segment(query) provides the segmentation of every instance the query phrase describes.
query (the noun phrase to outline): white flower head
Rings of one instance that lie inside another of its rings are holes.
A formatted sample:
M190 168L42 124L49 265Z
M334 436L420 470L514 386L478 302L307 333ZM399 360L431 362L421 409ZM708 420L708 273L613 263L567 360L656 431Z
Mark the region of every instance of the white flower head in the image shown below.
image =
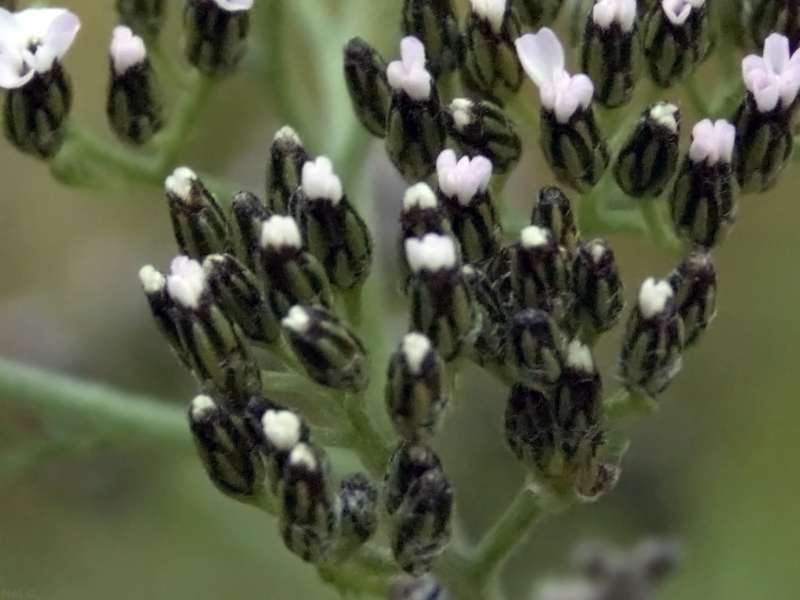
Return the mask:
M768 112L779 106L783 109L787 109L796 99L800 90L800 49L790 55L788 37L774 32L765 39L763 55L747 55L742 62L742 76L746 87L753 96L759 111Z
M216 5L221 9L228 12L239 12L251 9L253 5L253 0L213 0Z
M673 289L666 280L657 280L654 278L649 278L642 283L638 297L638 307L642 315L646 319L650 319L665 311L668 302L674 295Z
M457 161L455 151L448 149L441 152L437 159L436 166L439 188L448 198L457 197L459 202L463 206L468 206L477 194L486 192L492 173L492 162L484 156L477 156L471 159L466 156Z
M123 26L118 26L113 29L112 39L109 50L114 71L117 75L121 75L131 68L144 63L147 55L145 45L142 38L135 35L129 27Z
M274 215L262 222L262 226L260 236L260 243L263 248L271 247L279 249L285 247L298 249L302 247L302 237L298 226L294 218L290 216L280 215Z
M453 239L448 236L434 233L429 233L420 238L411 237L405 240L405 253L409 266L414 273L421 271L433 272L445 269L452 269L457 264L457 253Z
M711 121L710 119L703 119L694 126L689 151L689 158L695 162L707 162L710 166L721 162L730 163L732 159L736 133L735 126L724 120Z
M585 73L572 76L564 69L565 61L564 50L556 34L550 28L542 28L535 34L525 34L515 41L518 56L525 71L539 89L542 106L546 109L554 112L558 122L565 123L580 109L584 110L589 107L595 89L590 78Z
M424 360L430 353L433 347L428 337L423 334L416 332L412 332L405 335L401 343L401 350L408 364L409 369L411 373L417 375L421 373Z
M626 33L632 32L634 27L637 11L637 5L636 0L596 0L592 10L592 17L594 24L603 29L608 29L613 23L617 23L622 31Z
M415 208L424 209L435 209L439 204L436 195L429 185L423 182L421 182L408 187L404 195L403 202L403 212L407 212Z
M300 442L302 433L302 423L300 419L294 412L287 410L267 410L262 417L262 426L265 437L277 450L287 452Z
M693 9L700 8L705 4L705 0L662 0L661 4L663 12L667 18L673 25L682 26L688 19Z
M80 27L80 21L75 14L65 9L57 8L30 8L14 14L0 7L0 87L7 89L15 89L23 86L31 80L35 74L48 72L52 68L55 61L61 59L71 45Z
M328 200L334 204L338 204L343 196L342 184L340 180L333 170L333 165L329 158L321 156L313 160L309 160L303 164L301 176L301 186L303 191L308 198L313 200L318 199Z
M393 89L405 91L413 101L421 101L430 99L432 87L432 76L426 69L426 57L424 45L417 37L408 36L401 39L401 59L392 62L388 65L386 73L389 84Z
M472 10L475 14L489 23L493 32L497 35L501 33L506 8L507 0L471 0Z
M206 288L206 274L202 266L199 262L188 257L182 255L174 258L170 265L170 272L166 279L167 292L173 300L187 308L194 309L198 308Z

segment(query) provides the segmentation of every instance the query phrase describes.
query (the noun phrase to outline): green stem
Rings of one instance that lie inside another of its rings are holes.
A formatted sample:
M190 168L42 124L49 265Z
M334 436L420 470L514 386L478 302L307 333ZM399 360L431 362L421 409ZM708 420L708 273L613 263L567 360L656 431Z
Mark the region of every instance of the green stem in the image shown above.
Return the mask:
M169 123L156 142L160 148L159 161L159 166L162 176L166 175L174 166L182 150L188 141L192 129L197 122L214 88L215 80L195 72L179 102L173 111L172 119Z
M658 199L648 199L639 203L640 209L646 225L649 236L658 246L667 250L673 254L679 255L683 254L685 249L683 244L667 227L661 206Z
M515 112L517 117L526 124L534 131L538 131L540 124L540 115L539 110L527 101L521 92L512 97L508 102L508 106Z
M623 389L615 394L604 399L603 406L606 417L611 420L620 419L632 416L648 415L658 410L658 406L655 400L645 394L628 391Z
M365 468L375 477L382 478L392 452L383 438L373 425L363 406L363 395L354 394L346 396L344 400L345 412L352 428L350 440L350 445L356 452Z
M709 104L699 87L695 72L688 74L684 81L684 88L688 100L697 113L703 117L704 117L710 114Z
M149 57L155 67L162 77L180 88L184 88L189 85L190 79L186 70L174 57L171 53L164 48L161 38L159 37L149 41L147 50Z

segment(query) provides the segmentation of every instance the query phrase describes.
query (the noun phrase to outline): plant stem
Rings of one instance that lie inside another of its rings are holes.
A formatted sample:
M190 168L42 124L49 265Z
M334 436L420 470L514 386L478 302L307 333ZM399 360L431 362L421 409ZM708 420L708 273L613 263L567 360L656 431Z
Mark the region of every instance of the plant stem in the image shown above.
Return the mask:
M658 405L655 400L645 394L632 392L624 389L619 391L615 394L604 399L603 406L606 417L611 420L619 419L631 416L648 415L658 410Z
M373 425L363 407L363 395L355 394L346 396L344 400L345 412L352 429L350 446L356 451L364 466L374 477L382 478L391 454L391 451L383 438Z

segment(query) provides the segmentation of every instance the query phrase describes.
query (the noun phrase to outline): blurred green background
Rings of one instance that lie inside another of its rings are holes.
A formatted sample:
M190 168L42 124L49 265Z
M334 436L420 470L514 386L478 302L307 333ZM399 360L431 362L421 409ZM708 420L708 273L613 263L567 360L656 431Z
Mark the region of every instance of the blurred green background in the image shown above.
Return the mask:
M581 540L603 538L623 545L654 534L674 537L685 543L685 564L658 596L666 600L739 600L797 598L800 585L797 545L800 533L800 373L800 319L799 161L771 193L742 200L738 223L730 239L716 252L720 289L719 316L698 348L688 354L683 373L664 396L661 414L627 424L633 440L619 487L595 505L574 508L542 524L510 562L507 580L516 597L527 595L531 579L564 573L572 547ZM104 447L78 453L42 445L42 440L68 435L69 425L0 399L0 597L23 597L29 591L42 600L195 600L333 598L317 581L316 573L282 548L271 519L219 496L205 480L199 462L191 455L167 455L144 440L134 447ZM106 194L64 188L53 181L44 165L18 154L4 142L0 144L0 274L0 353L5 356L184 403L194 394L193 384L173 359L152 325L136 274L143 263L164 267L175 250L160 189L137 188ZM501 442L503 392L482 376L473 376L464 387L474 391L451 416L437 443L456 488L466 536L476 537L494 520L516 491L524 473ZM241 186L261 193L267 146L280 121L270 100L270 83L256 76L261 45L255 43L253 61L217 91L183 159L188 165L227 176ZM73 118L110 137L103 119L108 68L106 49L114 19L111 1L75 0L63 4L80 15L84 26L66 61L76 91ZM674 262L643 239L611 238L630 291L646 276L666 274ZM389 240L402 191L377 143L369 162ZM509 189L526 212L538 186L550 182L534 140L528 140L525 157ZM376 2L374 19L390 16L373 42L395 54L397 2ZM611 378L617 331L601 343L601 358ZM177 2L171 2L170 41L177 39ZM362 32L342 27L337 44ZM259 0L255 16L271 0Z

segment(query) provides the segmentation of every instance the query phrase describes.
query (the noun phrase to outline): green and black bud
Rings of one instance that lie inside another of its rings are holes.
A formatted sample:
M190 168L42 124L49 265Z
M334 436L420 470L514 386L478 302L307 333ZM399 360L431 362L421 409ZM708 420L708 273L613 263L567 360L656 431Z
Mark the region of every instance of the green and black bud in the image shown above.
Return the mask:
M106 108L106 112L111 128L121 141L134 145L140 145L149 141L164 125L163 110L156 83L155 76L148 57L143 39L135 35L128 27L119 26L114 29L110 50L111 73Z
M343 192L341 182L333 171L331 161L324 156L305 163L302 169L301 184L292 202L296 219L309 252L322 264L332 284L343 291L362 285L369 272L372 256L372 239L366 224L356 212Z
M284 126L275 134L270 149L270 156L267 168L266 178L267 184L267 207L270 212L278 214L290 214L290 201L295 191L300 187L302 169L304 164L311 159L307 153L300 138L290 126Z
M246 41L250 26L250 11L254 0L186 0L183 15L186 57L188 61L204 75L210 77L228 75L236 69L246 53Z
M382 138L386 135L386 126L392 91L386 75L387 63L377 51L361 38L352 38L344 48L344 76L355 115L366 129L374 136Z
M335 513L337 517L339 532L339 546L342 552L346 552L366 542L376 533L378 526L378 503L379 491L375 484L365 475L361 473L355 473L344 478L341 483L335 501Z
M543 25L551 24L557 17L564 0L509 0L510 5L515 8L519 16L520 22L525 26L531 28L537 28Z
M139 270L139 278L157 327L180 362L187 368L191 368L191 360L181 340L179 331L175 320L178 315L178 309L175 302L167 291L167 280L165 276L151 265L146 265Z
M501 365L505 362L505 350L508 326L503 302L486 273L476 265L464 265L461 269L462 276L472 295L479 314L480 331L473 344L471 356L476 363L483 366L494 364Z
M320 307L296 305L290 309L281 323L289 344L310 378L321 385L350 392L359 392L364 390L368 383L368 357L363 343L353 331L339 318L333 313Z
M624 386L632 393L644 393L652 397L664 391L678 373L682 365L682 352L684 345L683 324L677 310L674 291L668 281L650 278L643 283L638 296L636 305L630 314L623 339L620 355L620 373Z
M546 229L550 232L556 244L570 251L574 251L577 245L578 233L577 226L573 214L570 201L561 189L555 186L547 186L541 189L534 204L531 219L531 225Z
M513 123L498 105L486 100L474 101L467 98L456 98L447 106L444 116L448 134L462 154L473 156L479 155L487 157L492 163L494 172L500 174L508 173L517 165L522 153L522 142Z
M550 315L546 311L535 309L525 309L516 313L511 320L509 327L509 338L507 346L507 362L515 367L518 381L527 387L539 389L551 389L558 381L562 373L566 349L566 340L563 333Z
M646 109L642 115L636 128L618 154L614 167L614 176L621 190L629 196L636 198L655 198L662 194L677 171L679 158L680 112L676 105L665 102L657 102Z
M710 253L699 250L693 252L682 261L670 275L668 280L674 292L677 311L683 323L684 335L684 347L688 347L694 344L705 330L716 315L717 297L717 280L713 260Z
M386 408L395 430L402 437L408 439L426 438L433 435L438 429L449 400L445 379L445 364L429 339L421 333L412 332L405 335L402 341L390 360L385 391Z
M624 289L613 251L607 243L599 238L585 243L579 248L574 260L573 267L576 294L581 318L593 333L603 333L613 328L618 322L624 306Z
M453 71L458 67L461 59L462 42L457 19L452 0L404 0L402 12L402 29L403 35L417 37L424 45L428 55L428 62L431 73L436 79Z
M127 26L137 35L149 41L157 38L166 20L166 0L115 0L115 7L121 23Z
M229 242L229 232L227 220L223 210L195 173L186 167L178 167L165 181L165 192L174 234L179 251L196 260L201 260L208 254L227 252Z
M433 449L423 442L411 440L403 440L398 446L390 459L384 479L382 498L387 513L391 516L396 513L412 485L426 473L433 470L441 470L442 466L439 458Z
M263 221L267 220L269 213L258 197L248 191L241 191L234 194L230 206L230 216L229 221L231 246L234 254L239 261L255 272L258 260L257 260Z

